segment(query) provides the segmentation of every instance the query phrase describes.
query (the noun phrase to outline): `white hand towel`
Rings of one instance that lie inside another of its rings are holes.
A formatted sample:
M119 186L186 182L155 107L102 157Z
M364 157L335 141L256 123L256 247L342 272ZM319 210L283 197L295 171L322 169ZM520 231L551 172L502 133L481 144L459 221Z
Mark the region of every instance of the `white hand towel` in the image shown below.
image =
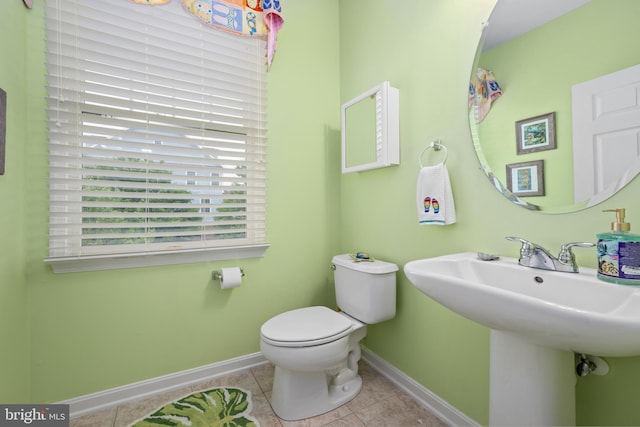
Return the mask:
M416 197L418 218L419 223L425 225L444 225L456 223L456 218L454 202L448 172L445 163L443 162L434 166L422 167L418 176Z

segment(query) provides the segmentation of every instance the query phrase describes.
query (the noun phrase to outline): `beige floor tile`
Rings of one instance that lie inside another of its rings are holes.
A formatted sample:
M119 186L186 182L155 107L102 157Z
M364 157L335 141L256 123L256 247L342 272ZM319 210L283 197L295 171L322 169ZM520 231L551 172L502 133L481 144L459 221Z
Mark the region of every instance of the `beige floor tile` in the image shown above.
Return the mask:
M334 410L311 418L294 421L281 420L282 426L285 427L321 427L336 421L352 414L352 411L345 405L344 405Z
M367 427L356 415L352 413L352 414L332 422L323 426L324 427Z
M409 407L399 396L394 397L380 401L368 407L362 409L356 412L357 417L368 427L413 427L436 426L445 426L440 420L418 405Z
M275 365L268 363L250 369L259 385L264 393L270 392L272 389L273 381L273 377L275 369Z
M354 412L386 399L402 394L401 390L366 364L360 364L363 365L359 372L363 379L363 384L362 389L358 395L346 405Z
M405 411L414 414L415 417L424 423L420 425L429 426L447 426L447 424L445 423L421 405L418 402L408 395L404 393L400 393L396 396L402 403Z
M117 407L110 408L98 411L82 416L70 419L70 427L113 427L115 420L117 411Z
M125 403L115 408L105 410L72 419L70 423L71 427L120 427L127 426L158 409L167 403L197 391L205 390L222 386L239 387L251 392L253 405L251 415L264 427L381 427L444 426L446 425L388 380L364 362L360 362L359 373L363 379L363 386L361 391L353 400L342 406L325 414L303 420L291 421L282 420L275 415L269 403L273 380L274 366L269 363L203 382L190 387L135 401Z
M224 376L212 379L192 386L192 391L200 391L212 389L218 387L238 387L250 392L253 395L262 394L263 392L250 370L244 370Z
M280 420L274 413L269 403L269 402L264 394L254 395L252 400L253 402L253 408L251 412L251 416L257 419L260 424L260 427L282 427L282 424Z

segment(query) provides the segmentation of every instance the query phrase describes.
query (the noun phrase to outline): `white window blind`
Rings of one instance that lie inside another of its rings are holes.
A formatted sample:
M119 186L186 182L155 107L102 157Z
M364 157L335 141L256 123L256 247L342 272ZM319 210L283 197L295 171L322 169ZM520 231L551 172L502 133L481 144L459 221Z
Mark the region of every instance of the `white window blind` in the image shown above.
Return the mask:
M265 244L265 149L266 135L265 40L238 36L208 28L183 11L178 0L164 6L139 5L123 0L47 0L46 13L48 106L50 149L50 259L71 257L175 251Z

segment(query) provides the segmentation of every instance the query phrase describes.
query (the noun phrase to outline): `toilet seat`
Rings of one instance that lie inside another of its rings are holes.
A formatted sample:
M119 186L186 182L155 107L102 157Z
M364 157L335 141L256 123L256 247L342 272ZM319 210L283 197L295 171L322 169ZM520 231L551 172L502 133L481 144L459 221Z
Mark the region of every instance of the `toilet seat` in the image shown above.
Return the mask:
M323 344L334 341L350 333L354 323L346 317L326 307L319 306L292 310L278 315L265 322L261 328L261 336L264 341L275 346L286 347L305 347Z

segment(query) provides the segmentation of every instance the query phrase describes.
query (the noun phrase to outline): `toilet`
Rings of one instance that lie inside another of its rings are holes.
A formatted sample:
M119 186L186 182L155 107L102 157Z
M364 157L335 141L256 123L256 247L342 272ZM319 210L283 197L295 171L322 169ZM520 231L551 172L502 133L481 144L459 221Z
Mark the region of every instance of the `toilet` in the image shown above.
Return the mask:
M332 263L334 274L336 301L340 311L321 306L316 306L292 310L275 316L264 323L261 328L260 349L265 358L275 365L271 402L274 412L283 420L297 420L312 417L332 410L346 403L355 397L362 387L362 380L358 373L358 362L361 356L360 342L366 335L366 325L382 322L395 317L396 305L396 277L397 265L379 260L355 262L349 254L333 256Z

